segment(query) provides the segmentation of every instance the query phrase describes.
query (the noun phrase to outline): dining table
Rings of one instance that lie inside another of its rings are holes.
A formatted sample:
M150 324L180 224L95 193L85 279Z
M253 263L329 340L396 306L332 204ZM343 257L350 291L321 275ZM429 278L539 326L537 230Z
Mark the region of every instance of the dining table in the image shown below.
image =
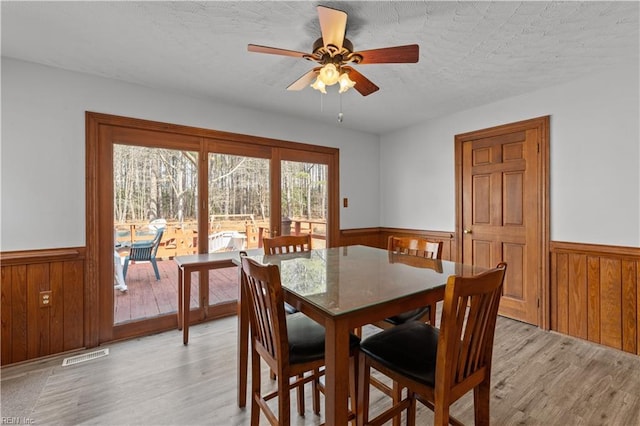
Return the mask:
M325 424L330 425L346 425L349 417L348 390L349 386L349 334L354 329L398 314L428 305L433 305L443 299L447 279L450 275L473 276L487 269L449 261L430 259L418 259L414 256L393 253L383 249L359 245L317 249L306 252L277 255L248 255L254 260L262 264L275 264L279 266L285 301L312 319L325 327ZM238 310L238 406L246 406L247 390L247 371L249 336L248 310L245 301L247 297L240 286Z

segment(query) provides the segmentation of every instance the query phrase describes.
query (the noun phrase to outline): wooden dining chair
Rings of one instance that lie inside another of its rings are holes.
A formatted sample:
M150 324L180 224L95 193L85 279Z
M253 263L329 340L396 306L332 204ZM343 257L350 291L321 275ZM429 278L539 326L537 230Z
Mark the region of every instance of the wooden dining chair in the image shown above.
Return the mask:
M490 418L489 412L492 351L497 316L506 268L506 263L500 263L494 269L473 277L449 276L446 286L440 328L418 321L409 322L380 332L361 342L358 393L358 425L379 425L407 410L407 424L415 424L416 401L420 401L434 411L434 425L460 424L449 413L451 404L473 389L474 393L475 425L488 425ZM407 397L394 405L372 420L368 420L370 375L372 367L408 389Z
M310 233L305 235L294 236L290 235L273 237L269 238L263 238L263 246L265 255L273 255L300 252L307 252L312 250L312 242ZM285 302L285 311L290 314L297 312L297 309Z
M390 236L388 239L387 251L388 250L390 263L403 263L410 266L421 267L429 267L433 269L437 269L439 264L424 259L440 260L442 256L442 241L437 242L418 237L402 237ZM417 320L428 322L435 323L435 307L427 306L402 313L371 324L379 328L386 329L410 321ZM356 334L361 334L359 329Z
M442 241L437 242L419 237L405 237L389 236L387 248L390 263L401 263L412 267L427 268L442 272L441 258L442 254ZM386 329L412 321L428 322L435 325L435 306L428 305L423 307L409 311L372 323L375 327ZM372 377L371 384L392 399L392 403L396 404L401 400L403 388L396 381L389 385L385 382ZM393 419L393 426L400 426L400 416ZM361 336L361 330L356 330L356 334Z
M431 259L442 259L442 241L433 241L419 237L405 237L389 236L387 248L390 254L401 254ZM380 328L386 329L409 321L416 320L427 321L435 324L435 307L425 306L425 307L410 311L394 316L388 318L375 324Z
M322 389L319 379L324 373L325 328L300 312L286 315L284 308L284 295L281 283L278 265L262 265L244 256L241 259L241 284L247 296L251 331L251 426L258 425L261 411L272 425L290 425L290 390L294 388L298 390L298 413L304 416L304 394L303 390L306 383L311 382L313 390L313 409L316 414L320 413L319 393ZM266 395L261 394L261 358L277 375L277 390ZM351 334L350 349L352 353L351 382L350 390L353 403L355 401L355 376L359 338ZM267 401L277 396L278 401L277 417L268 405Z
M263 244L265 255L271 255L288 253L309 251L312 250L312 242L310 233L303 235L287 235L268 238L263 238Z

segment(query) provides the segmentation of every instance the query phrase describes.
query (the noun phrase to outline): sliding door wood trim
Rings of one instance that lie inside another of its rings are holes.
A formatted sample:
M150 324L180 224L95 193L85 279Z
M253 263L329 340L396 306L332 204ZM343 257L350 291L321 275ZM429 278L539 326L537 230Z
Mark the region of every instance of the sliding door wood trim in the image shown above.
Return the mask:
M106 330L106 323L113 327L113 313L103 307L112 295L112 289L100 284L112 280L110 268L100 264L100 259L107 259L107 251L112 251L113 219L112 179L113 169L112 162L114 142L154 148L158 147L198 152L200 176L198 184L199 197L198 214L200 235L206 234L208 213L207 194L207 153L214 152L254 156L261 158L280 159L279 150L295 152L302 158L311 158L315 155L325 159L329 167L329 242L335 246L339 238L339 150L334 148L206 129L92 112L86 112L86 261L84 294L85 300L85 341L88 348L118 337L118 333ZM203 253L208 250L207 239L199 239L198 251ZM280 168L273 169L272 186L278 185Z

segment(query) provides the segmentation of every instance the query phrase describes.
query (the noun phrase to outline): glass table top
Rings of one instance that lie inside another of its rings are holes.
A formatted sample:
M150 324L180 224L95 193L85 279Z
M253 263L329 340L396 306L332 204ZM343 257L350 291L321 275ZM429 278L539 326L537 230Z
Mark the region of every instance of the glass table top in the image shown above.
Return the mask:
M386 250L364 246L347 246L327 249L319 249L304 253L294 253L282 255L255 255L249 257L263 264L279 265L282 285L289 291L303 297L318 308L334 316L415 294L422 294L432 289L445 287L449 275L473 276L487 269L445 261L419 258L412 256L391 253Z

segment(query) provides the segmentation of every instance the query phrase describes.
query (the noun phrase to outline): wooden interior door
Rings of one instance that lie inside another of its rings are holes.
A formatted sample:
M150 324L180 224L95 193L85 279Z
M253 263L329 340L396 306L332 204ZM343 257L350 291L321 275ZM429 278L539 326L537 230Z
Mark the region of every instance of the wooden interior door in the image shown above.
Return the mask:
M548 138L548 117L540 118L456 136L456 153L458 160L458 257L464 263L487 267L493 267L502 260L508 264L503 296L500 305L501 315L536 325L544 325L543 292L546 270L545 240L547 235L546 192L546 142Z

